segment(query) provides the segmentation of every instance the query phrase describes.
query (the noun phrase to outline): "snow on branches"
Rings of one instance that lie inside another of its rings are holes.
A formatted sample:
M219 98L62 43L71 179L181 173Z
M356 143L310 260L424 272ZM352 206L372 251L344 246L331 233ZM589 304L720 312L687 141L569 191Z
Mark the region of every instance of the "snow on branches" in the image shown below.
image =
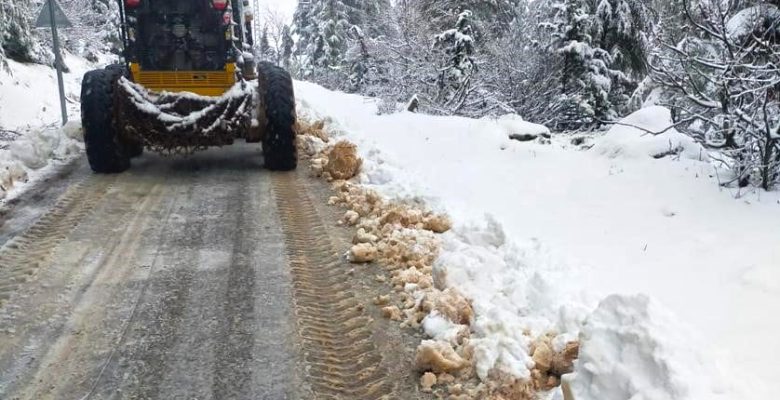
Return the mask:
M459 109L468 96L472 78L477 69L472 56L474 52L474 39L472 35L471 19L473 14L469 9L459 13L455 27L445 31L435 37L435 46L443 48L448 57L444 65L440 68L441 72L438 79L439 94L438 98L447 108Z
M698 7L693 8L688 0L683 0L686 14L695 32L677 43L665 43L663 48L657 52L651 65L653 80L666 90L666 100L676 112L679 119L690 120L684 127L687 132L709 147L721 150L721 161L733 171L733 176L724 183L744 187L752 184L768 190L780 182L780 40L776 29L780 14L774 5L765 5L740 11L735 6L735 1L700 0Z

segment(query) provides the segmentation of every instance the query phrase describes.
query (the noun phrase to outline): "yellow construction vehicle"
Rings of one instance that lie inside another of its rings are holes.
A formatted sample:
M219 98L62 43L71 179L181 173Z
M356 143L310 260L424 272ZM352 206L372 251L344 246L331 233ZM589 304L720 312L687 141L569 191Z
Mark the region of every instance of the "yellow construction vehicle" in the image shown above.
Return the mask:
M120 0L121 35L124 46L122 63L87 72L82 80L81 109L87 155L91 168L98 173L117 173L129 169L131 158L141 155L145 149L166 153L188 153L208 147L231 144L236 139L244 139L248 142L262 142L265 166L273 170L291 170L297 167L294 124L296 119L294 94L291 77L285 70L266 62L255 65L251 50L251 24L235 23L246 19L242 5L229 0Z

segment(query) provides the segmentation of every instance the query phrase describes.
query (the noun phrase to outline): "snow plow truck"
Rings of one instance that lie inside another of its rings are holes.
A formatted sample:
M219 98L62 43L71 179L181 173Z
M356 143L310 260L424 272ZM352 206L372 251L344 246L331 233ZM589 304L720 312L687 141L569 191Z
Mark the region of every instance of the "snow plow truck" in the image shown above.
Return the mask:
M297 165L295 138L295 101L291 77L284 69L267 62L255 64L251 51L251 15L246 9L249 3L237 4L235 0L119 0L121 40L124 45L122 63L87 72L82 80L81 112L87 158L92 170L98 173L120 173L130 168L132 158L139 156L146 150L169 154L188 154L213 146L231 145L238 138L250 143L262 143L265 167L271 170L294 170Z

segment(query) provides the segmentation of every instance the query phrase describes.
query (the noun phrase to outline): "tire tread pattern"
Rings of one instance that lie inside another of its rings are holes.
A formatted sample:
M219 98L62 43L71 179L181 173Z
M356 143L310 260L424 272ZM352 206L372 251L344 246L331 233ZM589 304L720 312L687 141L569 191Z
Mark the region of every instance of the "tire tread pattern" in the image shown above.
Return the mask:
M97 173L118 173L126 171L130 166L130 158L119 141L113 123L113 105L114 85L123 72L119 70L101 69L87 72L83 79L81 95L81 114L84 131L84 139L88 161L93 171Z
M259 87L261 99L259 107L266 107L258 112L265 115L266 127L263 140L263 150L266 168L275 171L288 171L297 169L297 152L295 127L296 119L294 90L292 80L289 73L280 67L267 62L261 62L258 66Z

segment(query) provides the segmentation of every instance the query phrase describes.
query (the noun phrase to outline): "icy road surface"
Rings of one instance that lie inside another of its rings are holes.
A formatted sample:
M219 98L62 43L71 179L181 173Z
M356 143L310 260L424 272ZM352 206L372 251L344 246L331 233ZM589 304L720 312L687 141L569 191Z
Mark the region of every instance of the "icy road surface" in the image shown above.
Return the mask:
M410 365L402 350L409 342L392 325L359 306L374 294L366 277L344 283L349 266L342 261L338 244L343 239L326 216L325 190L303 173L276 174L263 170L259 146L243 145L213 150L185 159L143 155L126 174L110 176L93 175L85 166L78 167L72 181L36 222L6 242L0 252L0 399L80 399L84 398L187 399L301 399L335 395L341 398L369 399L392 393L403 398L419 398L412 373L398 368ZM2 226L0 236L14 236L17 227ZM20 221L29 220L29 210L19 210ZM331 334L327 341L320 339L324 330ZM328 287L337 279L339 291ZM365 381L355 378L360 371Z

